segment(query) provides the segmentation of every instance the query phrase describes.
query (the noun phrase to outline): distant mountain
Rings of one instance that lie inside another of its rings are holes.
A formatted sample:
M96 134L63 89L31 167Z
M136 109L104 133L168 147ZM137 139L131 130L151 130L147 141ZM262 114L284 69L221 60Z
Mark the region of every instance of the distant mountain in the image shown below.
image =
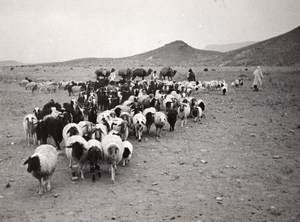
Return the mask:
M251 45L252 44L257 43L253 41L248 41L246 42L235 43L227 44L213 44L205 46L206 47L202 49L205 50L210 50L222 52L226 52L234 50Z
M3 66L16 66L24 64L22 63L17 61L11 60L7 60L9 61L0 61L0 67Z
M300 26L286 33L251 45L243 48L228 52L222 55L216 60L214 61L215 63L227 66L252 65L263 65L274 66L272 65L281 66L300 65Z
M201 50L193 48L186 43L182 41L175 41L159 48L140 54L132 56L120 58L88 58L78 59L64 62L62 63L70 65L74 64L89 65L95 65L100 64L104 66L114 66L116 65L121 67L154 66L193 66L204 65L206 61L209 61L215 58L222 53L214 51Z

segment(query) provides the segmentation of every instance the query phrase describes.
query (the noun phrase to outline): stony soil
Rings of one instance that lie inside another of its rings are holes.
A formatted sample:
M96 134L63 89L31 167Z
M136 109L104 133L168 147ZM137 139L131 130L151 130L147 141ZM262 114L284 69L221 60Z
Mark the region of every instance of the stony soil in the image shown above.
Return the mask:
M25 159L33 153L35 146L27 147L22 130L22 121L24 114L32 112L34 107L41 107L52 98L60 103L70 101L66 91L61 91L54 94L33 94L18 85L19 80L27 76L33 78L44 77L56 80L68 79L85 80L94 78L95 67L59 67L40 66L30 67L0 68L0 120L1 124L0 135L0 221L150 221L295 221L300 221L300 86L300 71L296 68L273 67L265 68L264 88L258 92L254 92L250 89L253 69L246 71L242 68L219 68L215 71L203 72L203 68L195 68L199 80L225 79L229 83L242 74L249 79L242 88L231 89L225 97L218 91L205 91L193 96L203 99L207 105L204 118L195 124L191 118L183 129L177 121L175 132L170 133L167 126L163 131L163 137L156 141L153 127L150 134L145 136L142 142L138 143L132 135L129 139L134 144L134 152L131 163L125 167L119 166L115 184L111 183L107 165L102 167L102 178L97 178L96 182L92 184L91 177L86 168L86 179L72 182L67 158L63 153L60 157L52 182L52 189L41 198L37 192L38 181L28 174L23 164ZM185 68L179 68L183 74Z

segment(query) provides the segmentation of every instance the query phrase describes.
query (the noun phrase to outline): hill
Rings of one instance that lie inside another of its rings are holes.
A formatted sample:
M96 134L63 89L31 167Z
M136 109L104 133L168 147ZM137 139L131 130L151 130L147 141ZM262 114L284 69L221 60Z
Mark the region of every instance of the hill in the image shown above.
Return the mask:
M175 41L159 48L140 54L132 56L120 58L87 58L79 59L63 62L63 64L74 65L92 65L115 66L126 67L143 66L192 66L205 65L206 62L215 59L217 56L223 54L219 52L203 50L196 49L190 46L186 43L182 41Z
M227 66L252 65L279 66L283 66L300 65L300 27L297 27L289 32L254 44L243 48L228 52L222 55L215 61L219 64Z
M0 61L0 67L3 66L14 66L23 65L23 63L17 61L11 60L7 60L9 61Z
M257 42L251 41L246 41L248 42L243 42L227 44L214 44L208 45L203 48L203 50L210 50L222 52L226 52L234 50L251 45Z

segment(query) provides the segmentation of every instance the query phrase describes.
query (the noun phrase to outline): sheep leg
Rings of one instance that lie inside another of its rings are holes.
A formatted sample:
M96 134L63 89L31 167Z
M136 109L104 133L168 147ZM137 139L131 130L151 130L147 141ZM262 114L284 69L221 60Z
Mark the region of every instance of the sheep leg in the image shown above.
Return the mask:
M100 170L100 166L97 164L95 164L95 168L97 172L98 177L101 177L102 176Z
M114 184L115 182L115 172L113 164L111 164L111 179Z
M50 175L46 182L47 183L47 187L46 187L49 192L51 188L51 184L50 181L51 177Z
M83 168L83 164L79 164L79 169L82 181L83 180L84 180Z
M39 185L39 190L38 188L39 192L39 195L42 196L44 191L44 178L41 178Z
M183 124L184 120L181 120L181 128L183 128Z
M126 163L126 161L127 160L123 159L122 164L123 167L125 167Z
M72 163L73 163L72 159L70 159L69 166L69 167L72 171Z
M162 138L161 132L162 134L162 128L159 128L159 137Z

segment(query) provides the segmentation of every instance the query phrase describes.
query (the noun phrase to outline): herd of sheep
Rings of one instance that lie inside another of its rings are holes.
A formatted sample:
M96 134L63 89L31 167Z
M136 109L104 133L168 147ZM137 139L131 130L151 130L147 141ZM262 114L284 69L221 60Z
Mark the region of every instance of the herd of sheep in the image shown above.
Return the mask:
M184 81L180 82L164 80L150 81L143 80L141 81L129 81L126 88L120 83L109 85L96 89L95 84L91 84L84 90L80 92L78 98L62 105L51 100L41 109L35 108L33 112L24 116L23 125L27 144L44 144L38 146L33 155L26 160L24 165L28 165L27 171L39 180L39 191L40 195L51 188L50 181L58 161L58 150L61 150L60 143L64 141L66 155L69 160L69 167L71 171L74 167L73 162L77 164L77 171L72 171L72 178L76 180L78 175L84 180L84 167L89 166L93 182L95 181L96 175L101 176L100 164L110 164L111 181L115 183L115 175L118 164L126 165L130 161L134 148L129 140L133 134L140 143L145 132L150 133L151 126L155 125L157 138L162 137L162 129L168 125L170 126L170 132L174 131L177 120L181 120L180 124L183 128L190 116L196 122L201 118L205 109L205 104L203 100L192 97L202 90L220 89L224 95L229 88L225 81L216 81L190 82ZM52 137L57 148L47 143L47 137ZM236 80L232 85L237 87L243 84L241 80ZM116 98L117 102L109 106L103 106L104 103L111 104L112 98ZM53 82L47 85L54 86Z

